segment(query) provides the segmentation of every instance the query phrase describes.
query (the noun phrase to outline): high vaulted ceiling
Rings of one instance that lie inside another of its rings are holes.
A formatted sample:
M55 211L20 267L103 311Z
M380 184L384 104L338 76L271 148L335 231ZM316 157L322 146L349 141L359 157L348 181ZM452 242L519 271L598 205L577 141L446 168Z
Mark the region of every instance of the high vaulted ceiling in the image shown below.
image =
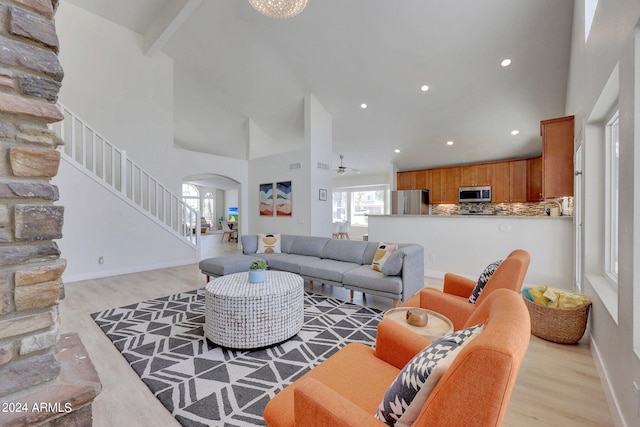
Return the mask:
M573 0L310 0L301 15L287 21L268 18L255 11L246 0L67 0L144 36L144 48L149 55L159 48L174 60L175 90L174 132L175 143L190 150L247 159L248 123L249 119L283 148L300 146L304 136L303 96L312 92L333 117L334 168L339 164L338 154L343 154L346 165L362 170L362 174L387 172L392 162L401 170L529 156L541 153L539 121L564 115L570 51ZM499 65L506 57L513 61L507 68ZM430 86L427 92L420 91L423 84Z

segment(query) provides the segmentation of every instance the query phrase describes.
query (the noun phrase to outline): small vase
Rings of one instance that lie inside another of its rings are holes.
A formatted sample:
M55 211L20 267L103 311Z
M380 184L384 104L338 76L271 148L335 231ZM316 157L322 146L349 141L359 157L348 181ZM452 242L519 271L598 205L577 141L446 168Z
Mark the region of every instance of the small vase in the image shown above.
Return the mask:
M252 283L260 283L265 281L266 277L266 270L249 270L249 282Z

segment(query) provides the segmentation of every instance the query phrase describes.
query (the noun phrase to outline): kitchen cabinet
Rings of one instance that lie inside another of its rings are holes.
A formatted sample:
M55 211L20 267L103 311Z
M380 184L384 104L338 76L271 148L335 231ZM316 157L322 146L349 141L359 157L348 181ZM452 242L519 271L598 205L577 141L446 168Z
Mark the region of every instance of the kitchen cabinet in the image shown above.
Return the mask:
M491 185L492 189L492 203L508 203L510 195L509 190L509 181L510 171L508 162L500 162L492 164L492 181Z
M397 190L411 190L416 189L416 184L415 180L416 176L416 171L407 171L405 172L397 172Z
M451 204L458 203L458 190L460 186L459 173L459 167L449 167L445 168L431 169L431 184L429 197L432 204Z
M559 198L565 196L573 196L573 190L574 168L573 162L574 154L574 116L569 116L555 119L541 121L542 151L542 192L545 199Z
M459 183L461 187L474 186L482 186L491 185L491 174L492 168L491 163L484 163L480 164L466 165L459 167L460 181Z
M527 187L527 160L517 160L508 162L509 164L509 199L511 203L515 203L526 202L528 194Z
M527 201L527 160L518 160L514 161L497 162L492 164L492 203L515 203Z
M543 200L542 185L542 155L534 158L527 159L527 175L528 189L527 202L538 202Z
M415 189L419 189L430 190L431 184L431 177L432 171L428 169L426 170L420 170L415 172Z

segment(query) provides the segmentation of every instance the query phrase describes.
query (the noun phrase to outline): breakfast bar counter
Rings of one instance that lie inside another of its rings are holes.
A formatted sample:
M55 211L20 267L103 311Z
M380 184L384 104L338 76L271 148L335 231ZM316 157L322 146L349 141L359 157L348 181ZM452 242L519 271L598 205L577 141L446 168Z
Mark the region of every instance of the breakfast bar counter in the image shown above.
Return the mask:
M573 283L574 271L573 255L574 251L574 225L572 216L460 215L369 215L368 222L369 240L391 243L416 243L424 246L425 260L425 276L440 278L447 272L453 272L477 280L479 274L489 263L505 257L514 249L523 249L531 253L531 261L525 281L526 285L547 285L570 290Z

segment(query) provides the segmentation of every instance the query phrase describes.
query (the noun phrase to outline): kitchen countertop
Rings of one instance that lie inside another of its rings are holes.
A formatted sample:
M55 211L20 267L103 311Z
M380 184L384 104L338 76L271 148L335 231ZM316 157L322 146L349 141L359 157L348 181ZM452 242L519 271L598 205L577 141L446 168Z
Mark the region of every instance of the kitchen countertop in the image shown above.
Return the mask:
M400 218L404 217L419 218L486 218L513 219L537 219L550 220L573 220L574 216L556 216L532 215L528 216L524 215L498 215L476 214L466 214L464 215L367 215L371 217L396 217Z

